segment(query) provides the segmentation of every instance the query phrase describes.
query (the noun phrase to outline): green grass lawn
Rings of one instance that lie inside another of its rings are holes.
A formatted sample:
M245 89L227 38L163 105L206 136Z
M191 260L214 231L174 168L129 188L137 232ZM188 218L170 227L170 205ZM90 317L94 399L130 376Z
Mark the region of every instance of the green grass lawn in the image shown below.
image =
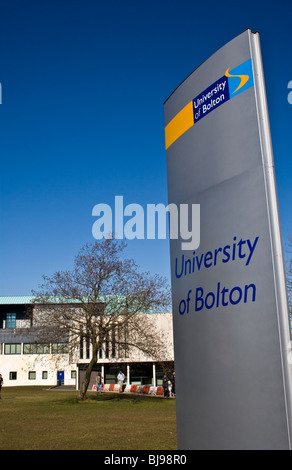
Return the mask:
M77 392L71 391L50 390L39 387L13 387L2 389L2 398L0 402L0 450L177 450L176 435L175 400L144 396L124 395L109 393L98 395L94 392L88 392L86 400L81 402L77 400Z

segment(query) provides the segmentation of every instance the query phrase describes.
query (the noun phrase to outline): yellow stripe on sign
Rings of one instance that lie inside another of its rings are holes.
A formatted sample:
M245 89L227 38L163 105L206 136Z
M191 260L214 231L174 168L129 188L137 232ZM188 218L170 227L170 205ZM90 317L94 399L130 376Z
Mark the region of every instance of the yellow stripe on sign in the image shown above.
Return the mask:
M165 145L167 149L184 133L191 127L194 125L193 106L193 101L192 101L186 105L169 123L165 128Z

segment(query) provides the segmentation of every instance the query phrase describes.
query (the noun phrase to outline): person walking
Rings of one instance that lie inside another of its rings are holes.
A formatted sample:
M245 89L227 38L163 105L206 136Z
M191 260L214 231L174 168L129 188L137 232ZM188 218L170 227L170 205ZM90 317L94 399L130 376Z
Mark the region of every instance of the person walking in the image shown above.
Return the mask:
M170 379L171 383L171 396L174 397L175 397L175 373L174 371Z
M164 398L170 397L169 396L169 387L167 375L165 374L163 378L163 382Z
M4 384L4 380L3 379L2 374L0 374L0 398L1 400L1 395L2 385Z
M100 393L102 392L103 379L100 373L98 371L96 379L97 392Z
M119 381L120 388L119 392L122 393L123 391L123 386L125 378L124 372L120 371L117 377L118 383Z

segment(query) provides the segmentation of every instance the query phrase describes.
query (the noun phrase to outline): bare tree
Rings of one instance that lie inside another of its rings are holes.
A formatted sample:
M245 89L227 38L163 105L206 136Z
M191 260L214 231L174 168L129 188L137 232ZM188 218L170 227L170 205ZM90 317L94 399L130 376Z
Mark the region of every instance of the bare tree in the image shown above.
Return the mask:
M152 276L147 273L140 273L134 261L124 258L125 242L113 239L108 239L85 245L76 256L73 269L69 271L56 272L52 277L43 276L43 282L39 287L38 291L33 291L34 299L34 308L33 321L38 330L43 332L43 342L54 341L58 338L66 337L72 352L77 349L82 338L86 338L87 343L91 345L92 351L92 357L87 367L84 379L80 389L79 398L84 399L90 380L92 370L98 359L98 352L105 342L114 343L114 347L129 349L137 349L154 359L166 353L164 339L155 330L150 313L154 311L162 311L170 306L170 296L168 287L165 280L158 276Z

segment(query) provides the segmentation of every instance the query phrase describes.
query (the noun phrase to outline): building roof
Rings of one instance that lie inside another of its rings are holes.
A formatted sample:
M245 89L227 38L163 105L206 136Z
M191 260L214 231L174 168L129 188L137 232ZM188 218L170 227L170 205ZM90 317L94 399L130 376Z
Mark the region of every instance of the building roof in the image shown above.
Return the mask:
M0 305L17 305L28 304L32 303L33 296L0 296Z
M25 305L32 304L35 297L33 296L0 296L0 305ZM148 310L143 312L145 313L155 313L152 308ZM122 296L112 296L113 298L115 297L119 299L118 302L119 304L122 299ZM55 299L53 303L59 303L61 299ZM74 303L78 304L81 301L75 300Z

